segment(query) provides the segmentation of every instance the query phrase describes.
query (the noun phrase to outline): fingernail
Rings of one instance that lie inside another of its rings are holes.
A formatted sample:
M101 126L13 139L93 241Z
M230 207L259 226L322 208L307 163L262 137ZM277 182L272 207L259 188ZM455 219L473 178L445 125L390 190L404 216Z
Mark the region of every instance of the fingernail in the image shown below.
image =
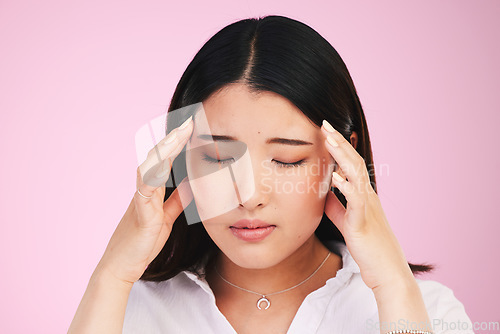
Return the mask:
M338 143L332 138L333 137L329 135L327 138L327 140L333 147L337 147L338 145Z
M188 125L192 118L192 116L190 116L180 127L179 125L179 130L181 130L185 129Z
M326 130L331 133L334 133L335 131L334 129L328 121L324 120L323 119L323 123L322 123L325 129Z
M341 182L345 181L338 173L334 172L333 171L332 175L335 180L339 182Z

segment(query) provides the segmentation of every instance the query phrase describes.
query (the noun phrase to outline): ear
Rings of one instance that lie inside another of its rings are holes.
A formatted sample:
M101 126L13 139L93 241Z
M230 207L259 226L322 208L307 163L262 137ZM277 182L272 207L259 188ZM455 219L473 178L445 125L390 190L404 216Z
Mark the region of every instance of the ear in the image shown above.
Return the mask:
M357 132L353 131L350 137L350 141L352 146L356 149L358 140ZM335 166L334 171L335 171L341 175L341 177L345 179L345 177L342 171L342 170L339 169L338 166Z
M353 131L350 137L350 141L352 146L356 149L357 145L358 139L357 133L354 131Z

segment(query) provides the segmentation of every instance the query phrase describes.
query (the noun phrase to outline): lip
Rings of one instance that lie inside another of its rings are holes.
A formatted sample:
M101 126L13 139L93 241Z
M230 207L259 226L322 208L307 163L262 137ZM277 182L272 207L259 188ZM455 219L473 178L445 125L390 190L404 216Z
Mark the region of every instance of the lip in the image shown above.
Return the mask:
M238 228L244 228L253 229L263 227L275 226L276 225L269 224L263 221L257 219L251 220L245 219L241 219L231 226L231 227Z
M260 220L250 220L244 219L239 221L235 224L229 227L235 236L244 241L260 241L264 239L273 232L276 227L275 225L272 225Z

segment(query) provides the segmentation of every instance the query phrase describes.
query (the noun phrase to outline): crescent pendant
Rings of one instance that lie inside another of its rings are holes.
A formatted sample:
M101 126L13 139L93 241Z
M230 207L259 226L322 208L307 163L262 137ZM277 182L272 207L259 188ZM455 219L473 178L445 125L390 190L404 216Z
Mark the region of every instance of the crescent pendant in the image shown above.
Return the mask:
M257 304L257 308L260 310L262 309L260 305L261 302L266 302L267 304L265 308L266 309L268 309L270 306L270 301L264 296L258 300Z

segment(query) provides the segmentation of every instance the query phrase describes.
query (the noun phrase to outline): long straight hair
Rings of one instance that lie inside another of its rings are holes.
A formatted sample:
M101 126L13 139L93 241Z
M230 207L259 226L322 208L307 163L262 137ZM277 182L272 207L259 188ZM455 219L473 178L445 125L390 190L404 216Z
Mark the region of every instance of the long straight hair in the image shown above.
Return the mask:
M271 91L288 99L316 125L320 126L324 118L348 140L354 131L358 136L356 150L365 161L373 190L377 191L370 139L364 113L353 82L345 64L335 49L318 33L308 25L287 17L271 15L258 18L243 19L226 26L207 41L193 58L183 74L174 92L168 112L204 101L212 94L232 83L244 83L251 92ZM188 225L184 211L175 221L169 238L157 257L152 261L140 279L150 281L161 281L169 279L185 269L201 277L207 267L213 264L218 248L212 240L201 223ZM343 236L329 218L324 214L315 233L320 241L336 240L345 243ZM432 270L434 266L425 264L417 265L408 263L413 274ZM166 188L164 201L171 195L181 178L170 173L170 178L175 186ZM334 193L345 207L346 199L338 189L334 187ZM167 124L166 134L185 120L181 119L175 124ZM176 157L185 165L185 155Z

